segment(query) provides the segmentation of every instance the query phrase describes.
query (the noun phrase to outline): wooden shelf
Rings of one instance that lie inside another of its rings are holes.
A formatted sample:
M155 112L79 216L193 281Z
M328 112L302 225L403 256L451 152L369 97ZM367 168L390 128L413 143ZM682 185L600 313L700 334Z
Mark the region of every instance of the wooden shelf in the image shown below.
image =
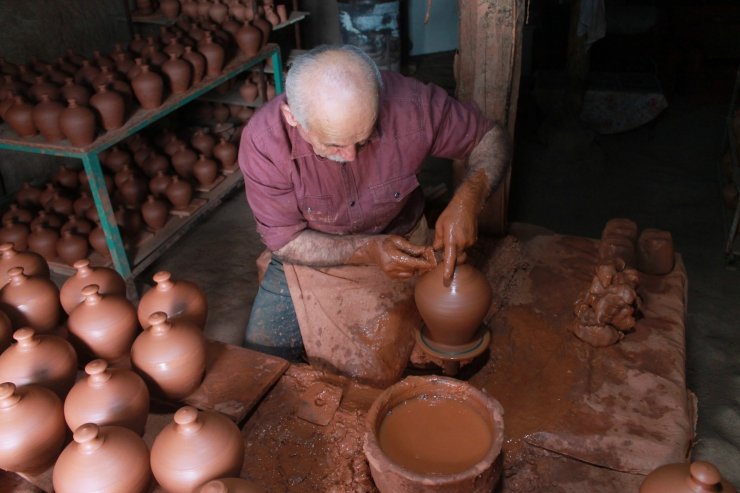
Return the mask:
M176 19L167 18L159 12L155 12L151 14L140 14L132 13L131 18L132 22L143 24L170 25L175 24ZM303 11L297 11L295 10L290 13L288 20L273 26L272 30L275 31L279 30L299 22L307 17L311 13Z

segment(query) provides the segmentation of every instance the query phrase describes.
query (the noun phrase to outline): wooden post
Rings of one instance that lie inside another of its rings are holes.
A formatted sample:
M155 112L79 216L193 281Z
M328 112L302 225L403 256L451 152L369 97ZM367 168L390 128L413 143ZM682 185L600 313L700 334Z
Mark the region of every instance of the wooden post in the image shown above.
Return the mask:
M457 97L462 101L474 101L486 116L497 121L508 130L513 142L520 80L523 28L525 16L525 0L458 0L460 14L459 33L459 53L456 61ZM505 235L508 228L508 203L511 172L509 172L496 192L491 196L480 217L480 228L483 233ZM453 168L455 182L460 183L464 173L464 162L455 162Z

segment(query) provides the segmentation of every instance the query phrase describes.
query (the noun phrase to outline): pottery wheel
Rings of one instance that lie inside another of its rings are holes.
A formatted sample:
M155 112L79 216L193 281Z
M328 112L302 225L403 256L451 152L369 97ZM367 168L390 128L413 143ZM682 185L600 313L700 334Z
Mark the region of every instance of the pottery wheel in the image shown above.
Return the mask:
M442 359L448 361L459 361L472 360L484 352L489 347L491 339L491 334L486 326L481 326L476 333L476 335L471 342L463 345L449 345L436 342L429 337L426 326L416 332L417 341L424 352L435 358Z

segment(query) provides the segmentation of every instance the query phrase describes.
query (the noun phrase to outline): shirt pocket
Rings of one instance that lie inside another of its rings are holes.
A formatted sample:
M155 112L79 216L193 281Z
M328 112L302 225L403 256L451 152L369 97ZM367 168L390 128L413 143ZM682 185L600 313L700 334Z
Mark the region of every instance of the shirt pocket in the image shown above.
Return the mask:
M307 196L302 199L302 212L305 219L310 223L316 223L329 224L337 222L338 213L335 208L332 207L332 197L327 195L323 196Z
M387 220L393 219L402 209L406 202L407 197L420 185L415 174L411 174L401 177L392 179L382 184L371 186L370 190L375 208L375 213L379 215L392 214Z

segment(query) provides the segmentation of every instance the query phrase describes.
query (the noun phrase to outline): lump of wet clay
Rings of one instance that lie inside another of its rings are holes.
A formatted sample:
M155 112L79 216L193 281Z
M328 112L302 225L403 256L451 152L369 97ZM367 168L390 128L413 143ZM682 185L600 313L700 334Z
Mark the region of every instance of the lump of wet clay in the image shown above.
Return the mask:
M618 257L610 261L598 265L590 287L576 301L574 307L576 319L570 330L580 339L596 347L605 347L616 343L624 337L624 333L629 331L635 326L635 317L639 309L641 301L636 291L639 281L637 270L627 267L623 259Z

